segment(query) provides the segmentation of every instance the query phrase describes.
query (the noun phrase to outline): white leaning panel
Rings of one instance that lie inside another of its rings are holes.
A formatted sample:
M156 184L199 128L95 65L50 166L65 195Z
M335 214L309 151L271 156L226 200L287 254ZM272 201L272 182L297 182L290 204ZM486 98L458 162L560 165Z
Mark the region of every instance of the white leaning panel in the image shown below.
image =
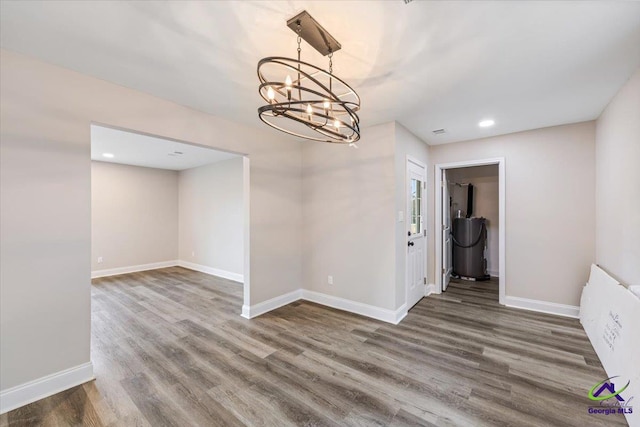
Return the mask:
M618 376L632 381L623 396L627 399L634 397L633 402L634 409L633 414L627 414L627 420L631 426L640 426L640 298L622 285L597 266L592 265L590 278L582 293L580 311L580 320L608 376Z

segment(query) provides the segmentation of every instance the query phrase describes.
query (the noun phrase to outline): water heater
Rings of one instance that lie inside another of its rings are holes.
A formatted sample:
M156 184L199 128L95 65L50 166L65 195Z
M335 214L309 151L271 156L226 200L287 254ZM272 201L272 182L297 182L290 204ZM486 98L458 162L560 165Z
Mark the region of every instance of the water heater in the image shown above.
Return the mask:
M452 230L453 244L453 274L464 279L485 280L489 279L487 272L487 263L485 254L487 243L487 230L485 218L454 218Z

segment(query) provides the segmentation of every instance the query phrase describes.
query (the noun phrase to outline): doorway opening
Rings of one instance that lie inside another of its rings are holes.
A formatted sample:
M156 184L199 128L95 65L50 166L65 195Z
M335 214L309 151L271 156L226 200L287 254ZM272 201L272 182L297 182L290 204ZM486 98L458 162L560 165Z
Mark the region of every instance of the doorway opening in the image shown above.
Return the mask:
M103 125L91 124L91 212L92 222L91 279L168 268L157 273L171 275L170 281L180 281L181 268L204 273L224 279L226 286L248 303L250 290L249 271L250 250L249 231L249 159L246 155Z
M440 266L440 274L436 274L437 288L438 292L445 292L450 284L457 289L472 289L484 292L490 298L496 294L499 304L504 304L506 284L505 266L505 193L504 158L491 159L435 165L436 187L441 189L436 196L436 230L441 230L436 233L436 265Z

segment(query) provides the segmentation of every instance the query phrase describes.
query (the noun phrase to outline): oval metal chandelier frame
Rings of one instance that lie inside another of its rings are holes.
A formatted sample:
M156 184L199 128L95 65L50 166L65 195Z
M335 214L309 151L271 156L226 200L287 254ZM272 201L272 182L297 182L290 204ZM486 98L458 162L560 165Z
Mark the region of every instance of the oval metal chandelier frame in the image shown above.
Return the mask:
M333 74L332 55L342 47L322 26L305 11L287 21L287 26L297 33L297 59L276 56L264 58L258 62L257 72L260 83L258 90L266 105L259 107L258 112L260 120L271 127L294 136L311 140L342 144L352 144L360 139L360 120L357 113L360 108L360 98L353 88ZM329 57L329 67L328 71L301 60L301 39L306 41L320 53ZM286 76L285 82L280 81Z
M356 112L360 107L360 99L356 92L343 80L328 72L312 64L285 57L267 57L259 61L257 71L260 82L259 91L261 97L268 103L258 109L260 119L266 124L276 129L295 136L316 141L349 144L360 140L359 118ZM261 70L266 64L279 66L290 72L301 76L288 87L285 82L277 81L268 81ZM285 117L300 123L321 134L323 136L315 137L290 130L276 124L271 119L277 117ZM347 92L341 95L337 95L332 88L328 87L313 75L298 65L312 69L315 75L321 74L333 82L339 83ZM290 94L295 92L304 93L313 96L313 98L301 99L290 99ZM301 84L301 80L308 80L317 86L321 91L312 89ZM283 100L269 99L268 92L269 87ZM342 99L350 94L354 100ZM312 115L308 113L309 106L313 111ZM311 119L317 117L320 121ZM331 107L326 108L327 102ZM339 127L335 126L337 120Z

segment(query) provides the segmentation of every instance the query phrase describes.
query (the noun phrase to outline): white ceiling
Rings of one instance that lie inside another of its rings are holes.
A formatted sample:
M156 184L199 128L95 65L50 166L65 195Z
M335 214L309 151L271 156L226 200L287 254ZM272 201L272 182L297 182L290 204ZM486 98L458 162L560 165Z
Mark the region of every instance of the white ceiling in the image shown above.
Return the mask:
M427 142L437 144L477 138L554 125L595 119L640 63L640 3L607 1L472 1L414 1L406 5L400 0L374 2L346 1L124 2L1 1L0 38L3 47L236 121L276 132L258 122L256 110L260 103L255 65L261 57L277 55L295 56L295 35L286 25L286 20L306 8L344 47L334 55L334 72L352 85L362 97L362 126L397 120ZM305 60L326 66L326 60L305 44L302 53ZM496 120L496 126L482 130L476 124L487 117ZM436 137L431 131L444 127L448 133Z
M239 155L155 137L91 124L91 160L154 168L176 170L188 169L237 157ZM103 157L104 153L113 154L113 158Z

